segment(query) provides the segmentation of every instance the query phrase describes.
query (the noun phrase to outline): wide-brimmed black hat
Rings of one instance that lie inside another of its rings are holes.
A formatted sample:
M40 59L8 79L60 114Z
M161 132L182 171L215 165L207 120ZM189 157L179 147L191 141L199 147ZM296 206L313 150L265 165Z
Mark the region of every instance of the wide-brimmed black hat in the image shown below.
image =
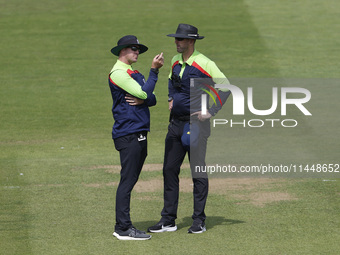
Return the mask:
M187 24L179 24L175 34L169 34L166 36L173 37L191 39L202 39L205 37L198 34L198 29L195 27L191 25Z
M128 47L132 45L138 45L140 49L139 54L141 54L147 51L148 49L148 47L142 44L140 44L136 36L132 35L128 35L123 37L117 42L117 46L111 49L111 53L117 56L119 56L119 51L120 53L121 49Z

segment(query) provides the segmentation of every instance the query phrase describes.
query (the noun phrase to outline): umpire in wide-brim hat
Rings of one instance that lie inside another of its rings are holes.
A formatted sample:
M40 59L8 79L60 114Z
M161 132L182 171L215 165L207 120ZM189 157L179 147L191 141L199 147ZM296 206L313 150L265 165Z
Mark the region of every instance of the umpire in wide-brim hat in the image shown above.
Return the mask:
M130 46L135 45L139 46L139 54L141 54L147 51L148 49L148 47L142 44L140 44L136 36L132 35L127 35L118 40L117 44L118 45L111 49L111 53L117 56L119 56L120 51L124 48L126 48Z
M178 25L178 26L175 34L168 34L167 36L171 37L189 39L197 39L199 40L204 38L204 36L200 36L198 33L198 29L194 26L187 24L182 24L182 23Z

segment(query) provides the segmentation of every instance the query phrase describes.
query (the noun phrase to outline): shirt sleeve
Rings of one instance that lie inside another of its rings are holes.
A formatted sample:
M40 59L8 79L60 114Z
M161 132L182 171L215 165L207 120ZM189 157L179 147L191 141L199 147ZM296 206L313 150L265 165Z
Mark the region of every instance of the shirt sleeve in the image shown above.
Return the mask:
M213 61L209 61L208 66L209 74L211 75L213 79L216 84L221 84L230 85L230 82ZM222 103L222 106L219 101L216 106L215 103L208 111L213 117L220 110L227 100L229 96L232 93L226 88L221 88L219 89L218 90L218 95Z
M147 94L137 82L126 72L122 70L116 70L111 73L110 77L113 82L119 87L125 91L129 94L133 96L144 100L147 99Z
M175 90L172 84L172 81L169 77L168 82L168 90L169 94L168 92L168 97L173 97Z
M145 100L144 101L145 104L150 107L156 105L157 101L156 97L154 93L152 93L152 95Z
M210 61L209 60L208 67L208 71L211 76L216 84L223 84L230 85L230 83L226 76L222 73L215 63L216 62ZM230 90L226 89L220 89L218 90L223 91L225 92Z

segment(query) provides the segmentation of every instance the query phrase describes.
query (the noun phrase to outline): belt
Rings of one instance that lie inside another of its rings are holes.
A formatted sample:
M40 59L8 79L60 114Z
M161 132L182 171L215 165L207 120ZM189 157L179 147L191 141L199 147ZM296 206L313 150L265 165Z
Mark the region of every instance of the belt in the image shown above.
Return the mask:
M182 121L190 121L190 115L179 116L173 115L169 117L171 118Z
M198 120L198 119L197 115L191 115L193 116L188 115L180 116L170 115L170 119L174 119L182 121Z

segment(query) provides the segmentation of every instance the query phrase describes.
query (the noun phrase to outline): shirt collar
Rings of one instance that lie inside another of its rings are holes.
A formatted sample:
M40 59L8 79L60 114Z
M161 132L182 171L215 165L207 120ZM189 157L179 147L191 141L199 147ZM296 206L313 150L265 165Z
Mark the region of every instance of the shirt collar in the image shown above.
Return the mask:
M201 54L195 49L193 53L185 63L191 66L193 63L197 55ZM181 53L181 59L180 57L179 63L183 65L183 58Z
M126 70L128 69L133 70L132 66L127 64L123 62L118 59L115 66L119 69L123 69Z

